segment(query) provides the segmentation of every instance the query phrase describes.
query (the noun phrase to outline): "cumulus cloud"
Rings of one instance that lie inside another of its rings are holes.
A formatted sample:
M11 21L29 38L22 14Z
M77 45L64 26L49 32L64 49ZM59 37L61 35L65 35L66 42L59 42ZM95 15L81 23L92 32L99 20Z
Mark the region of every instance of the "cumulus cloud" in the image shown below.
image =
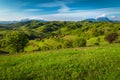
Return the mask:
M106 17L108 15L106 14L100 14L102 15L98 15L96 18L102 17Z

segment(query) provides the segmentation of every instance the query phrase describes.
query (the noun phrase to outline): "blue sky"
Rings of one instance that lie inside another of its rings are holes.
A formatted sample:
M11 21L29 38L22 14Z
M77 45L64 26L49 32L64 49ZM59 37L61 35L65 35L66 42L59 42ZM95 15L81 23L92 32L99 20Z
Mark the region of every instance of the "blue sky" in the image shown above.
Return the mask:
M14 20L19 20L27 18L36 19L43 19L52 21L55 20L65 20L74 21L83 20L87 18L94 18L107 16L108 17L111 19L118 20L120 20L120 0L0 0L0 19L1 21Z

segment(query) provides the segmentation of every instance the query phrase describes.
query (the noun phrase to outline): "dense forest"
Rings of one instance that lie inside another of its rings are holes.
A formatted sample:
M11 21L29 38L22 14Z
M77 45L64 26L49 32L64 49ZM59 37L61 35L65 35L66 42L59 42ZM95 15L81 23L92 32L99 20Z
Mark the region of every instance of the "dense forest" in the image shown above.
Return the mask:
M32 21L23 22L19 22L12 24L1 24L0 27L0 51L3 51L11 53L17 52L42 51L51 50L67 48L83 47L88 46L98 46L107 43L119 43L120 41L119 37L120 33L120 22L108 22L104 21L98 22L94 22L86 20L82 21L75 22L67 21L56 21L46 22L42 22L35 20L30 20Z

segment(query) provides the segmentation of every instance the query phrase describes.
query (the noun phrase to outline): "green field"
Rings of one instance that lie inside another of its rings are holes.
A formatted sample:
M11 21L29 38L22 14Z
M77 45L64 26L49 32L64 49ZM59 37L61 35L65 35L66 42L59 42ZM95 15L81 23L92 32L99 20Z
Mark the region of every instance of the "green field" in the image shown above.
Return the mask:
M0 80L120 80L120 44L111 44L102 46L94 47L77 48L73 48L57 50L42 52L37 52L25 53L9 55L0 55Z

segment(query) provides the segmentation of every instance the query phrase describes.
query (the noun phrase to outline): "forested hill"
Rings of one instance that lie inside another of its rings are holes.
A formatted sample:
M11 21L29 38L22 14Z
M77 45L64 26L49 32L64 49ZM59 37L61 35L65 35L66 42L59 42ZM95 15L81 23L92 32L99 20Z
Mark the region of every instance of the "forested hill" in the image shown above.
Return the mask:
M94 22L86 20L84 21L73 22L67 21L69 22L65 21L60 21L44 22L40 22L36 20L30 20L32 21L24 22L18 22L18 23L3 25L6 26L13 30L18 30L23 31L30 37L39 38L43 39L41 38L48 37L46 38L51 37L53 37L57 35L57 36L68 35L74 35L86 38L87 39L92 37L96 37L102 35L104 35L109 32L119 32L120 28L120 22Z
M41 50L40 46L41 47L46 47L47 45L47 49L49 49L48 47L52 48L52 50L54 46L55 48L55 49L62 48L66 48L66 46L67 44L67 48L76 46L76 43L78 47L79 45L74 41L78 41L76 39L80 38L80 40L83 39L81 40L85 39L87 41L93 38L97 38L97 42L98 40L97 45L100 41L101 43L105 42L103 40L105 36L111 33L114 37L114 34L118 36L120 35L120 22L105 22L107 21L95 22L89 21L87 20L75 22L67 21L56 21L46 22L42 22L35 20L30 20L32 21L24 22L18 22L18 23L2 25L3 26L7 26L7 28L0 28L0 37L1 41L4 40L5 40L4 37L6 34L9 34L14 31L19 31L17 32L18 36L19 34L18 32L24 33L28 38L29 40L29 45L27 46L32 46L31 50L35 47L37 47L37 50ZM108 35L108 39L111 40L115 40L113 39L111 39L111 35L110 37L110 39ZM31 41L33 40L37 40L39 42ZM118 38L117 42L120 42ZM89 42L85 43L88 45ZM95 41L91 41L94 42L96 43ZM4 44L4 42L1 43ZM51 44L48 43L52 42L51 43ZM102 35L102 40L101 38ZM100 38L101 40L98 39ZM80 42L79 40L78 42ZM71 46L70 44L71 42ZM63 45L64 43L65 45ZM0 46L2 46L1 44ZM55 46L56 44L56 47ZM60 46L57 46L58 45Z

